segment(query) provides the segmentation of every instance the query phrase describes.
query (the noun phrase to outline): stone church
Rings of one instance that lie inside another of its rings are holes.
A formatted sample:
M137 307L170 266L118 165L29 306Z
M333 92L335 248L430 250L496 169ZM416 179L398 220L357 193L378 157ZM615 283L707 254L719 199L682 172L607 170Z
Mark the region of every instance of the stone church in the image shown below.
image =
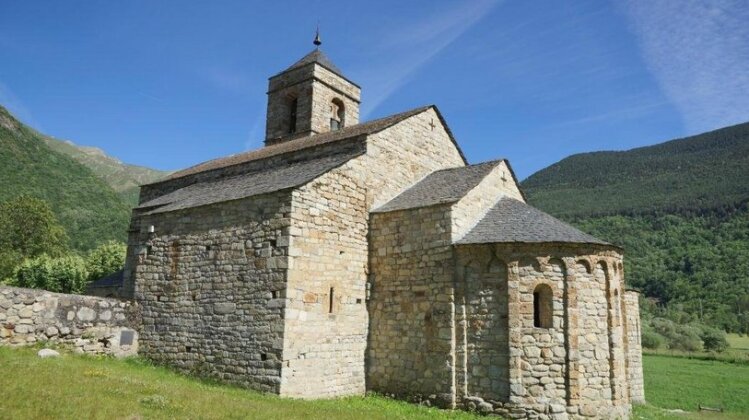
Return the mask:
M317 398L364 394L367 390L448 408L464 408L519 418L629 417L631 404L644 401L637 292L625 290L621 249L584 233L528 205L508 160L501 159L470 165L437 106L429 105L368 122L359 122L360 90L317 48L269 80L265 146L259 149L213 160L173 173L168 179L141 187L139 206L132 212L123 293L135 299L141 311L140 353L156 361L246 387L290 397Z

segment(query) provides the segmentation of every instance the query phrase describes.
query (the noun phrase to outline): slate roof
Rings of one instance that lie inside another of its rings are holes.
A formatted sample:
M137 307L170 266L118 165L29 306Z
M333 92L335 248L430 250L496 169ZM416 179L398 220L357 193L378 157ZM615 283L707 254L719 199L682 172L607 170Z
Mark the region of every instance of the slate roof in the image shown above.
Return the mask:
M123 270L120 270L107 276L103 277L88 284L86 288L111 287L118 286L122 285L123 281Z
M137 208L144 211L148 214L160 213L190 208L243 198L281 190L302 185L362 154L361 150L350 151L294 163L281 165L231 177L221 178L213 181L199 182L171 192L141 204Z
M202 172L239 164L314 147L324 144L353 138L378 132L390 127L410 117L430 109L434 105L429 105L387 117L343 128L339 130L310 136L306 136L251 151L212 160L208 161L174 173L164 180L152 184L155 184Z
M499 201L472 230L455 243L460 244L495 243L574 243L604 245L612 245L577 229L531 206L513 198L503 197Z
M326 68L339 76L345 78L340 69L332 63L332 61L319 49L315 49L309 53L292 65L282 72L283 73L299 68L311 63L316 63Z
M373 213L381 213L400 210L425 207L433 205L457 202L482 181L489 173L493 169L500 164L503 160L496 160L478 164L440 170L432 173L387 203L374 210Z

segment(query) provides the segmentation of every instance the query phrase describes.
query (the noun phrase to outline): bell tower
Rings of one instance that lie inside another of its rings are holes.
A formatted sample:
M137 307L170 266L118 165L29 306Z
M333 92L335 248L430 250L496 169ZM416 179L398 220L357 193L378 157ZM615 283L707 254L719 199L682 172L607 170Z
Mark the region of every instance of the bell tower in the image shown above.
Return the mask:
M321 42L318 30L314 41L315 49L285 70L269 79L265 146L271 145L298 138L341 129L359 123L360 87L345 77L320 49Z

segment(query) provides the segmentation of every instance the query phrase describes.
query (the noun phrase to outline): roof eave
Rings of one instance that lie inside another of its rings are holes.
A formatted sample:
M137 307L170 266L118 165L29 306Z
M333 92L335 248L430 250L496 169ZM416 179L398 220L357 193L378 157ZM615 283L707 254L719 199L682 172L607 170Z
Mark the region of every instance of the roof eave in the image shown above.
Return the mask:
M319 62L313 61L297 67L292 68L288 68L268 78L269 81L290 72L305 68L310 65L317 65L329 71L339 77L343 79L347 82L361 90L361 87L346 76L342 74L340 70L337 71Z
M569 246L588 246L613 249L623 252L625 250L621 247L613 244L601 242L580 242L558 241L484 241L468 242L458 241L453 243L454 246L486 245L546 245Z

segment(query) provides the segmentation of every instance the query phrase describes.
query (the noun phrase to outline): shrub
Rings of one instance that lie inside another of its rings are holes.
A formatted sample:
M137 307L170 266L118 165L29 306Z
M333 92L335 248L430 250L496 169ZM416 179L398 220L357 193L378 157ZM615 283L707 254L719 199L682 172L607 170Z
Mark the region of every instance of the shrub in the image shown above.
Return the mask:
M665 338L669 349L694 352L702 350L703 346L702 340L700 336L700 329L692 325L683 325L677 324L670 320L662 318L653 318L652 325L655 332L661 335Z
M19 287L36 288L61 293L81 293L85 286L88 275L85 262L80 256L68 256L57 258L52 258L46 255L42 256L24 261L17 269L14 284Z
M726 334L722 331L715 328L704 326L701 333L701 338L703 342L704 348L706 351L723 352L730 346L726 338Z
M663 345L664 341L663 337L657 333L651 330L642 330L641 341L643 347L649 349L658 349Z
M126 245L115 241L110 241L101 245L90 252L86 258L86 268L89 274L88 281L93 281L118 271L124 267L126 249Z

